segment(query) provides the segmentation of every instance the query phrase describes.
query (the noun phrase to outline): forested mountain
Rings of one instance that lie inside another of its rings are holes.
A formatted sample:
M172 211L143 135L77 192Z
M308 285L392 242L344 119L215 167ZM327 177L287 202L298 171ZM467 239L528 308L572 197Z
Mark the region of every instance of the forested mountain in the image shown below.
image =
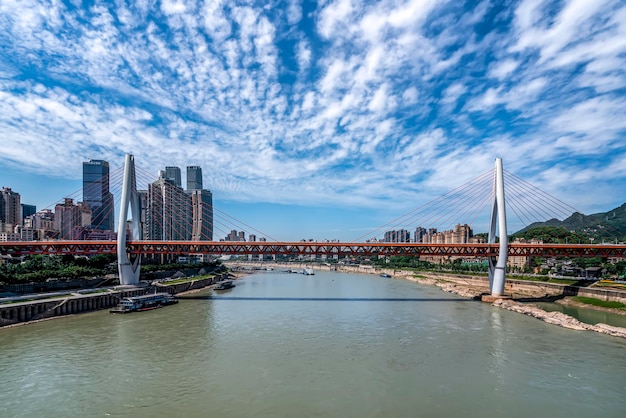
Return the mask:
M562 221L555 219L551 219L544 222L536 222L521 230L512 235L515 237L523 237L527 239L536 238L541 239L542 235L550 240L543 242L565 242L566 237L570 243L592 238L597 242L603 240L607 240L611 241L615 240L623 242L626 241L626 202L620 206L607 212L586 215L576 212L569 217Z

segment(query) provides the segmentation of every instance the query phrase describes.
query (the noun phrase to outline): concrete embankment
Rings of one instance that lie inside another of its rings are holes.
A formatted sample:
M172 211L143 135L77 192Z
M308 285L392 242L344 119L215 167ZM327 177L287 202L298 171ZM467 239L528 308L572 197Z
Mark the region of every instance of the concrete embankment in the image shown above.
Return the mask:
M90 294L69 293L62 296L24 301L17 301L0 305L0 327L9 326L61 316L88 312L115 307L123 297L137 296L156 291L177 294L203 289L229 277L227 273L216 276L172 284L160 283L155 286L147 286L128 289L111 289L101 292Z
M122 297L136 296L144 294L150 289L146 287L120 290L111 290L104 292L93 294L82 294L74 293L63 296L44 299L25 301L18 301L0 305L0 327L13 325L21 323L47 319L54 317L89 312L112 307L118 304Z
M204 278L196 280L190 280L185 282L172 284L162 283L158 283L155 287L159 290L157 291L166 292L172 294L178 294L185 293L193 291L201 290L218 282L227 279L231 276L227 273L226 273L212 277Z

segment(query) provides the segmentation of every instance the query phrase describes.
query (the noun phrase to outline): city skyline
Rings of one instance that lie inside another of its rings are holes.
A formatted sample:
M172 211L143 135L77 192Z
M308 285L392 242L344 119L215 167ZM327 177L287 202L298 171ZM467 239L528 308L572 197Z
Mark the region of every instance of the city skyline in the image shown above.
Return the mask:
M270 9L260 3L162 1L156 6L111 6L106 2L87 7L28 1L0 4L0 125L4 152L0 156L0 184L21 194L21 202L46 209L81 187L81 163L90 159L110 161L111 171L122 164L125 152L135 154L138 167L203 166L204 187L212 191L214 206L273 237L290 241L305 238L352 240L492 169L494 158L502 156L505 168L586 214L605 211L624 203L623 186L626 182L626 53L626 5L618 1L515 1L506 6L484 2L407 1L401 2L278 2ZM472 225L476 233L487 231L483 225Z

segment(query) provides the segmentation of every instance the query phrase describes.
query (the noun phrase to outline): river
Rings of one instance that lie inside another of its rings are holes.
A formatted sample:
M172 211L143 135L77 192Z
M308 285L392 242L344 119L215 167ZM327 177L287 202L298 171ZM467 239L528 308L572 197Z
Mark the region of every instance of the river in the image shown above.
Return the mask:
M590 332L574 331L415 283L369 275L323 272L310 276L266 272L245 277L232 290L215 295L208 291L196 292L172 306L148 312L116 315L101 311L0 330L0 417L363 417L550 417L623 417L626 406L626 340Z

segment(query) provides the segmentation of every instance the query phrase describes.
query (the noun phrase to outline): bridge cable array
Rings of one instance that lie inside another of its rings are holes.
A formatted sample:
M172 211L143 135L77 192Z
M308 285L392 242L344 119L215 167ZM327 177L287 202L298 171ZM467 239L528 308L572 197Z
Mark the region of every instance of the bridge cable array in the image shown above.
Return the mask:
M458 224L467 224L471 227L475 227L477 222L487 231L490 212L494 199L495 170L490 170L442 195L396 218L373 230L356 238L353 242L359 242L364 239L373 240L384 240L384 232L392 230L405 230L409 233L419 227L438 230L451 229ZM531 226L536 223L568 219L568 223L575 225L577 229L592 228L597 227L593 221L584 221L582 216L571 216L580 213L577 209L508 171L504 170L505 198L509 228L508 234ZM615 237L623 237L626 233L610 226L604 226L604 231Z

